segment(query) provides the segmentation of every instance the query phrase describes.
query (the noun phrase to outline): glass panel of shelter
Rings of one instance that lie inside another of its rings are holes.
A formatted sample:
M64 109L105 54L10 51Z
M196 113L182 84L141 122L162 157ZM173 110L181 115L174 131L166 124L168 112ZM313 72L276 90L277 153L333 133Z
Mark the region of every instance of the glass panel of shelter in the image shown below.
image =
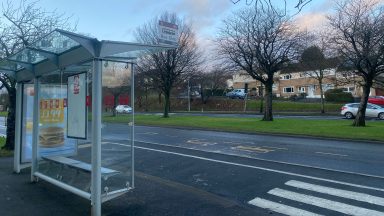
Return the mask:
M73 66L44 75L39 78L40 86L39 97L39 116L38 163L37 172L83 191L90 193L91 182L92 122L91 116L92 112L91 98L92 92L92 73L93 66L92 61L81 65ZM109 61L104 61L102 65L102 76L103 80L102 93L103 120L102 125L102 145L101 149L102 163L102 197L103 201L125 192L132 187L132 158L133 108L131 96L132 79L131 64ZM68 83L68 79L78 74L86 74L86 114L86 127L87 133L85 137L78 139L68 136L68 93L73 87ZM32 157L32 138L33 118L34 84L32 82L23 84L22 149L22 162L30 162ZM118 124L108 123L112 119L123 119L128 124ZM115 109L117 105L125 105L122 110Z
M102 167L109 169L113 171L118 171L105 176L102 180L102 194L105 195L108 193L115 191L123 191L132 186L132 150L131 145L132 133L133 111L132 100L131 96L132 78L131 65L127 63L114 61L102 61L102 93L103 97L102 108L103 113L102 128L102 145L101 149ZM117 124L112 122L126 122L123 124Z
M40 115L39 122L38 157L38 166L37 171L42 174L69 185L84 191L90 193L91 179L91 150L92 146L89 139L90 134L84 139L73 138L68 136L68 92L69 88L68 83L68 78L76 74L82 73L87 74L92 74L91 64L87 63L78 67L70 67L65 70L60 70L44 75L39 79L40 83L39 114ZM82 170L78 167L84 166ZM32 106L27 108L34 108Z

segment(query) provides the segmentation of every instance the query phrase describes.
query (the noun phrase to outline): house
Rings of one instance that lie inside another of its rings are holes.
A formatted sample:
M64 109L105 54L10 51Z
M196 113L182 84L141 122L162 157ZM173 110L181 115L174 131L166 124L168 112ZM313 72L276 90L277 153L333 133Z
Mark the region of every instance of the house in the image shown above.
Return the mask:
M316 78L316 71L300 70L301 69L293 70L289 70L281 71L276 73L272 91L278 97L282 97L287 98L296 95L305 94L307 98L320 98L320 92L319 83ZM323 93L329 89L340 88L346 92L350 92L355 97L361 97L363 91L361 86L359 84L359 77L349 71L343 71L339 72L336 67L325 69L323 72L324 77L322 81ZM257 92L262 91L262 86L260 82L254 79L244 71L239 71L233 75L232 84L233 82L233 88L243 88L247 83L249 91L253 89ZM371 88L371 96L380 95L384 93L382 88Z

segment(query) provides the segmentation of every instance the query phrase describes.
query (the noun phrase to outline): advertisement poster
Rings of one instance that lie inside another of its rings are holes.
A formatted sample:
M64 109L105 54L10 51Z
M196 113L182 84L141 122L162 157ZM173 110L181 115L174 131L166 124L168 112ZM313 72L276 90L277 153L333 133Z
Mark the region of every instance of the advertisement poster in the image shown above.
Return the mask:
M67 98L67 85L58 85L42 84L40 88L40 99L39 103L40 107L39 132L39 141L38 145L39 152L39 156L68 155L75 155L77 148L75 139L66 138ZM21 162L23 163L30 162L32 157L32 141L33 119L34 84L24 84L23 107L22 141Z
M86 90L87 92L86 83L86 73L81 73L83 74L79 74L72 76L68 77L68 111L67 134L68 137L75 138L86 139L87 126L86 101Z

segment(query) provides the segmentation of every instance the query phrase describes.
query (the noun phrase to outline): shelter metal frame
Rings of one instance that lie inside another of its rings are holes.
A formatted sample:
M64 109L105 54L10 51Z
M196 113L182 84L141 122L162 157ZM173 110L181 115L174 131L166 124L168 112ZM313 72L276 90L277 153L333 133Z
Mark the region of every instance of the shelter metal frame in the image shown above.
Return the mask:
M66 190L74 193L84 198L91 200L92 211L92 215L101 215L101 203L114 198L126 192L124 189L112 192L106 197L101 197L101 150L102 96L102 69L101 60L107 60L126 63L131 65L132 80L131 91L131 102L133 110L132 117L131 159L132 177L130 188L134 188L134 93L134 69L135 59L143 55L154 53L176 48L175 46L159 45L147 45L143 44L104 40L100 41L95 38L85 36L59 29L56 29L39 40L22 49L17 53L0 62L0 72L5 73L14 78L17 82L15 137L14 166L14 171L18 173L27 165L20 163L21 144L22 110L21 106L23 94L22 83L34 80L34 99L32 141L31 181L36 181L40 178ZM86 192L38 172L39 113L39 98L40 80L43 75L59 70L63 70L72 66L74 71L79 70L78 66L85 62L92 62L93 66L92 85L92 144L91 163L92 167L91 172L91 193Z

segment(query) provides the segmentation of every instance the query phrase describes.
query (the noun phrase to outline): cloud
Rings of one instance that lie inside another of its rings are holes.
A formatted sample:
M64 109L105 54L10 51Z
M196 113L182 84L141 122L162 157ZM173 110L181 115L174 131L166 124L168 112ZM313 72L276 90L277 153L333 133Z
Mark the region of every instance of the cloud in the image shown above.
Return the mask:
M295 21L299 28L304 30L305 29L309 31L320 28L326 24L327 22L326 13L314 12L312 13L307 13L297 17Z
M194 24L195 30L205 30L213 27L219 21L218 17L222 17L227 11L233 7L233 4L228 0L214 0L216 1L208 0L182 0L176 6L176 10L181 12L187 16Z

